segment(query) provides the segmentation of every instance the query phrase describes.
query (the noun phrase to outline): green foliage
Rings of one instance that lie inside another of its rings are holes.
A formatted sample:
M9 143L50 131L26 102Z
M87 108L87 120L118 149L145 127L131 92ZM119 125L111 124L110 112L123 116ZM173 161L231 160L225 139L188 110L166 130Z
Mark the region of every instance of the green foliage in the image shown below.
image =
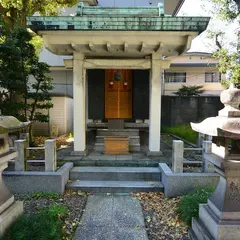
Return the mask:
M38 213L29 215L24 215L18 218L16 222L12 224L5 234L1 240L25 240L29 239L34 240L57 240L62 239L63 235L63 231L62 229L64 217L66 216L68 212L66 206L62 205L54 204L48 208L44 209Z
M193 217L198 218L199 210L199 204L203 204L208 202L207 201L210 196L214 190L213 186L208 188L206 188L200 189L202 188L197 188L194 192L189 194L182 197L181 198L178 204L178 208L177 210L181 220L182 220L188 224L189 225L191 225L191 222Z
M38 192L37 192L35 193L34 193L28 198L35 199L43 199L41 198L46 199L52 199L54 200L59 199L59 194L55 193Z
M203 86L201 85L195 85L191 86L183 85L182 86L178 91L173 94L175 94L179 96L198 96L204 92Z
M238 0L208 0L211 1L214 5L214 10L220 18L224 20L231 21L235 20L240 14L240 1Z
M230 73L230 80L223 79L222 84L226 89L230 84L230 83L234 83L235 86L239 88L240 86L240 61L239 57L240 49L240 32L238 28L238 39L236 43L231 48L231 53L226 47L226 38L225 33L221 31L217 31L211 32L209 37L215 40L216 45L218 49L212 56L219 61L218 67L219 71L223 74ZM235 22L240 23L240 0L208 0L213 3L214 15L221 19L230 23Z
M9 29L13 29L15 27L20 27L18 26L26 27L26 18L27 16L31 16L35 13L40 13L40 14L45 16L54 15L58 15L59 13L60 8L67 6L72 6L76 4L77 4L78 0L46 0L42 1L22 0L1 0L0 3L0 13L3 17L3 19L6 23Z
M0 107L4 115L11 115L16 117L20 120L25 121L27 120L32 121L48 122L48 115L38 110L47 110L52 107L51 98L48 92L53 88L51 79L49 73L50 73L49 66L45 63L38 61L38 56L36 55L35 48L31 42L33 38L31 34L24 28L16 28L8 34L2 44L0 44L0 86L2 89L0 92Z
M162 132L164 133L168 133L173 134L182 138L186 140L195 144L196 144L198 137L198 133L192 130L190 124L186 124L188 125L181 125L170 127L162 127Z

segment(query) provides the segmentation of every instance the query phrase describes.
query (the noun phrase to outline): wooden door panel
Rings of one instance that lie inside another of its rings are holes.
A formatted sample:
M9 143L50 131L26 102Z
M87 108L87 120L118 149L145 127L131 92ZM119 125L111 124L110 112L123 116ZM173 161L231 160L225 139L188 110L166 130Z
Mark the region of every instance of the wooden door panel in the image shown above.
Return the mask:
M112 70L104 70L106 71L105 78L105 117L106 119L110 119L115 118L115 119L126 118L132 118L132 71L130 70L114 70L110 69ZM115 74L121 75L117 81Z

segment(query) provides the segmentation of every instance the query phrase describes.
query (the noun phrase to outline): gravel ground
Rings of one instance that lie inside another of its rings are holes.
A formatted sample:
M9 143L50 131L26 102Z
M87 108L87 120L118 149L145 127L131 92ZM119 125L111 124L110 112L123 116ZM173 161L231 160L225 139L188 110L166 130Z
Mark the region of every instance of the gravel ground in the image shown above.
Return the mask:
M133 194L135 198L139 199L141 202L146 226L148 234L149 240L189 240L188 231L188 227L185 223L178 219L178 215L176 211L177 202L179 201L179 198L166 198L163 193L136 193L138 194Z
M15 198L24 202L24 214L30 214L35 213L44 208L48 207L52 204L55 203L59 204L63 204L67 207L69 212L64 224L66 235L64 238L66 240L71 240L84 210L87 199L87 194L79 191L80 192L69 191L65 191L64 195L59 195L56 199L56 195L51 196L51 195L37 193L33 195L15 195Z

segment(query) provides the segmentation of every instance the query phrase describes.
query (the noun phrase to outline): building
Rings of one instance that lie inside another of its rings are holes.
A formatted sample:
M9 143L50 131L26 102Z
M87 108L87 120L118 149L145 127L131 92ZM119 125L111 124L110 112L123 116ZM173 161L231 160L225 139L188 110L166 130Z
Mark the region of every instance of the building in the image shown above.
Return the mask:
M186 85L190 86L195 85L202 85L205 92L201 95L218 96L223 89L221 84L221 80L223 79L217 68L217 60L212 58L210 53L196 52L187 52L185 54L172 59L171 64L169 69L164 72L164 95L173 95L182 85Z
M29 27L43 37L45 48L57 55L67 55L67 60L54 56L59 64L52 67L52 74L55 79L55 83L61 91L61 95L53 98L54 107L51 111L58 116L59 121L66 120L70 116L71 108L71 96L73 96L73 107L74 139L74 154L86 154L86 134L89 120L105 123L106 128L119 125L123 126L127 123L132 123L131 127L138 130L137 119L146 119L146 123L149 128L149 141L148 150L149 154L161 154L160 145L162 74L164 70L168 69L171 63L169 59L183 54L190 49L192 39L205 30L209 21L209 17L175 17L177 12L183 1L167 1L163 4L153 6L157 1L133 1L99 1L99 6L89 7L79 2L76 16L45 17L36 16L27 18ZM86 0L84 4L96 5L98 1ZM146 6L133 7L141 2ZM113 5L109 7L101 7L107 3ZM121 3L121 7L115 7L117 3ZM71 88L71 80L73 84L73 92ZM62 125L68 126L67 121Z

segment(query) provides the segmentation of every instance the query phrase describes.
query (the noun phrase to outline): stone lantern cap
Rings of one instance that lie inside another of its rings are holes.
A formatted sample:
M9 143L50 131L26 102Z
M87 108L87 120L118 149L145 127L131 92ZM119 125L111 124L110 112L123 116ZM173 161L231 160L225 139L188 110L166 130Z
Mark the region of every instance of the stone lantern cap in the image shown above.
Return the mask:
M200 123L191 123L191 126L194 131L213 136L226 137L234 139L240 139L240 89L235 88L231 83L229 89L225 90L221 93L220 99L223 104L225 105L224 109L220 110L218 116L216 117L211 117L206 119Z
M31 123L32 122L21 122L16 118L12 116L0 116L0 134L3 134L11 132L19 131L27 128Z

